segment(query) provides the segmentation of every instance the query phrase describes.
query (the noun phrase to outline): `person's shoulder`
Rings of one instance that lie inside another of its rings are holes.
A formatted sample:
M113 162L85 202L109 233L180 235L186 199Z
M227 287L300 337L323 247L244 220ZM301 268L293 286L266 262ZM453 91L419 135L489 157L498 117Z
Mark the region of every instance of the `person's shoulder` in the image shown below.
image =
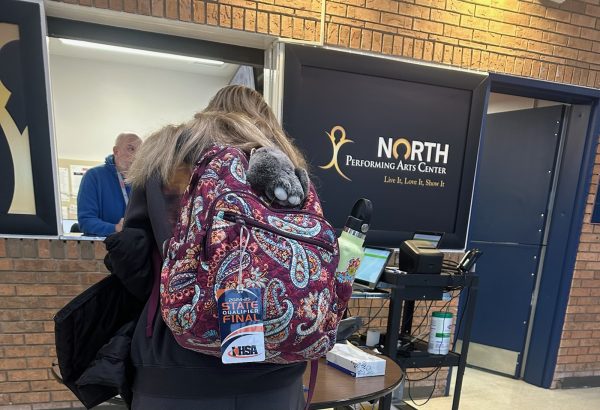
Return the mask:
M86 173L90 172L97 175L106 174L110 174L114 173L114 166L109 164L103 163L105 164L100 164L93 167L89 169Z

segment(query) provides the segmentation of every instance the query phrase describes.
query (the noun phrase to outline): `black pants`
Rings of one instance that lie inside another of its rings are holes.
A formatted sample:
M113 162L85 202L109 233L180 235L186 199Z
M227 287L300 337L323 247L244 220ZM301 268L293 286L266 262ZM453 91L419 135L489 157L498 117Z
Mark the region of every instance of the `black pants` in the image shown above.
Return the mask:
M301 410L305 407L302 379L300 379L287 388L272 390L268 390L251 394L239 395L232 395L228 397L214 398L176 399L172 398L156 397L134 393L132 406L132 410L231 410Z

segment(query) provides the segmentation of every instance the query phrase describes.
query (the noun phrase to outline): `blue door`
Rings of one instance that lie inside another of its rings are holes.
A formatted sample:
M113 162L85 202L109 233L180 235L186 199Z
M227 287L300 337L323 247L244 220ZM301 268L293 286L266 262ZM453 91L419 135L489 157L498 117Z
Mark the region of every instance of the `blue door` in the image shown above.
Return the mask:
M545 228L550 202L564 110L564 105L505 112L488 115L479 162L469 230L468 248L478 248L484 252L476 267L480 280L468 360L469 365L516 377L519 373L529 325L532 298L539 266L545 250Z

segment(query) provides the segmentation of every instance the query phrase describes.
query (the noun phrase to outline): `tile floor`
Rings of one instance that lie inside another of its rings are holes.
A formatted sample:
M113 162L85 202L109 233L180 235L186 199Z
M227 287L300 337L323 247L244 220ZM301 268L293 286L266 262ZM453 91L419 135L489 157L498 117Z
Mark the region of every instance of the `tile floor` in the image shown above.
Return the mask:
M600 388L561 389L550 390L537 387L526 383L522 381L495 375L467 367L464 378L459 410L600 410ZM424 410L451 410L453 396L431 399L427 404L418 408ZM421 404L424 400L417 400ZM453 383L450 391L453 392Z
M536 387L522 381L495 375L468 367L465 373L460 403L460 410L600 410L600 388L589 388L550 390ZM428 403L422 406L416 406L411 403L414 407L420 410L451 410L453 396L432 398ZM373 407L368 403L354 405L354 410L376 410L377 406ZM419 405L425 400L416 400ZM401 408L392 406L392 410L396 410ZM452 382L451 393L455 385Z

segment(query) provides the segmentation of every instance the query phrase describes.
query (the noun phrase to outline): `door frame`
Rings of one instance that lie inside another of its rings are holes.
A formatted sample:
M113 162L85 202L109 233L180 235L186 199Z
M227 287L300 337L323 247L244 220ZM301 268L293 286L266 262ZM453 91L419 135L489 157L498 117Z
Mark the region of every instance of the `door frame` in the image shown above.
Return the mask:
M551 386L555 370L577 253L596 152L597 140L596 136L600 133L600 90L500 74L490 73L490 91L505 94L589 106L589 120L585 135L568 135L564 145L564 151L554 201L554 211L561 209L561 217L555 217L550 221L546 255L544 260L543 273L539 283L537 298L529 342L525 347L526 357L523 375L524 381L547 389ZM544 296L540 298L542 291Z

